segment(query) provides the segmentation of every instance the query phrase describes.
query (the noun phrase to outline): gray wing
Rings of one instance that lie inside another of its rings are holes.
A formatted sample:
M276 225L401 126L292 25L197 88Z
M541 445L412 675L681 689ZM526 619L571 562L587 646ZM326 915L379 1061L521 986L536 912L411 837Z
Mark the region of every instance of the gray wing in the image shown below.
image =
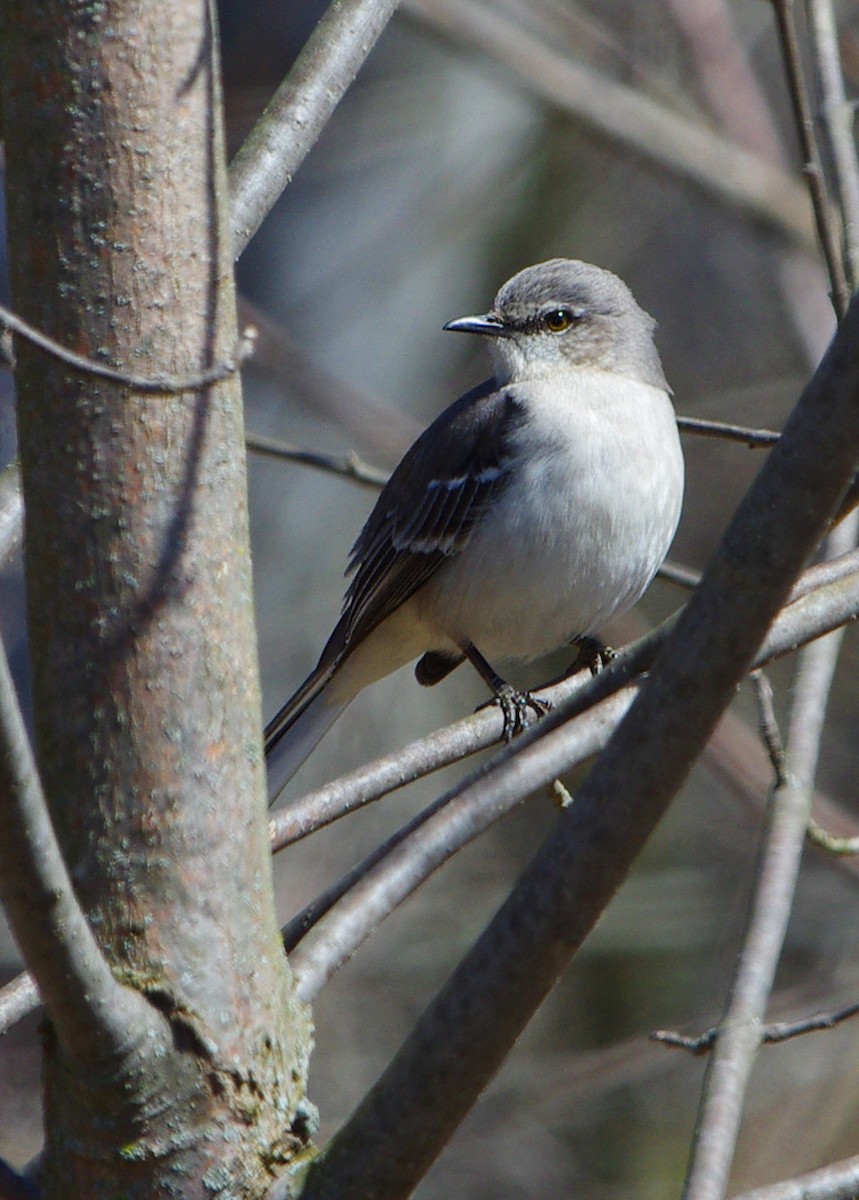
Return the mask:
M511 442L524 417L524 407L511 388L499 389L492 379L459 399L437 418L411 447L386 485L353 548L348 570L353 576L346 595L342 617L320 659L320 665L340 662L347 652L409 598L448 559L462 552L482 515L509 482L513 466Z

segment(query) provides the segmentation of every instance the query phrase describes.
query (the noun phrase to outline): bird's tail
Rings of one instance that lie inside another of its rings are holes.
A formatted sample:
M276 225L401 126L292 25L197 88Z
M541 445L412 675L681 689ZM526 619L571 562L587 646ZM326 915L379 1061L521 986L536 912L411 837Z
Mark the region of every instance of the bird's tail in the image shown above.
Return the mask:
M269 805L273 804L285 786L351 700L335 700L325 691L336 664L319 665L270 722L265 731L265 751L267 771Z

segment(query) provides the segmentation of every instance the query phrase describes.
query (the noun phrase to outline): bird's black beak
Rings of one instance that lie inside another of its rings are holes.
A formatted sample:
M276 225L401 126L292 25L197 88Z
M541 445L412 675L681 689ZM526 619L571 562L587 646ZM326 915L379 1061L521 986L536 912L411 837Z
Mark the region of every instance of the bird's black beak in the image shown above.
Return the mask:
M443 326L444 331L464 332L497 337L512 337L512 332L496 315L490 314L470 316L452 320Z

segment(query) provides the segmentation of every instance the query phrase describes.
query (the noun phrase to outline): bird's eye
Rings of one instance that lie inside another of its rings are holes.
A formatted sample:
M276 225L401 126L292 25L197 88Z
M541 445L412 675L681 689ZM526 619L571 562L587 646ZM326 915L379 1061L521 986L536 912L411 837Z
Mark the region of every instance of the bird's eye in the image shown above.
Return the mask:
M575 321L575 314L570 309L562 308L547 312L542 318L544 327L551 333L561 333L568 329Z

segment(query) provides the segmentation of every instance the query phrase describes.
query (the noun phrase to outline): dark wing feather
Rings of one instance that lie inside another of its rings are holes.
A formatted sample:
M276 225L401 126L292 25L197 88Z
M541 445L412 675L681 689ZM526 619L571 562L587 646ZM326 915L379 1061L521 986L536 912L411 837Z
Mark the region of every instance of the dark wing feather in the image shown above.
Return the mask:
M426 582L445 560L461 552L482 513L508 483L512 466L511 440L524 418L523 406L512 388L499 389L492 379L459 399L435 420L409 450L387 483L353 548L348 570L353 576L346 594L343 613L319 663L338 661Z

